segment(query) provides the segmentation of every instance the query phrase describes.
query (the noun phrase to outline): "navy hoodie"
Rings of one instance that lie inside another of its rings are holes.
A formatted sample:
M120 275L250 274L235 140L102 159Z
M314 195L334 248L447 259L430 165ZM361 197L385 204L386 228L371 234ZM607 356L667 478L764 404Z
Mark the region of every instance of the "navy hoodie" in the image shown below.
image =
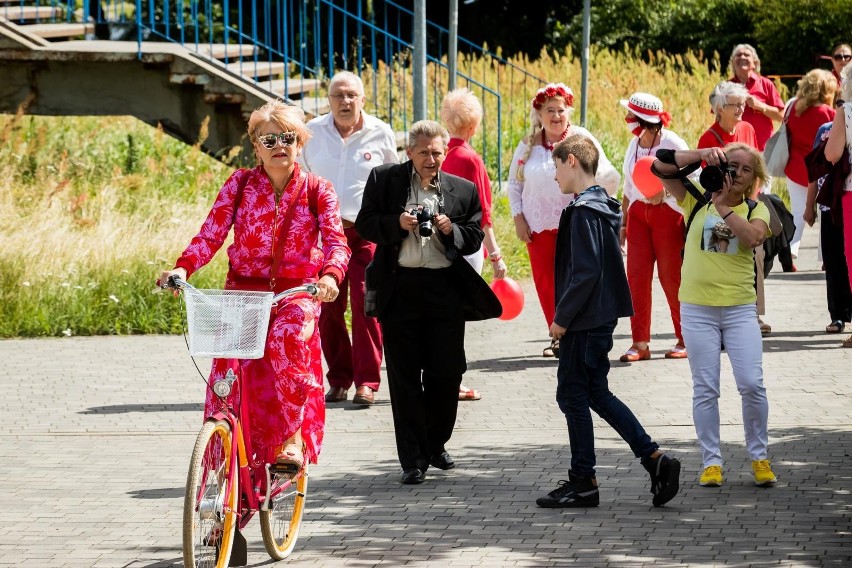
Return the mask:
M601 186L596 185L584 190L561 214L558 232L555 261L556 323L571 332L592 329L621 317L633 316L633 309L618 236L621 220L620 203L609 196Z

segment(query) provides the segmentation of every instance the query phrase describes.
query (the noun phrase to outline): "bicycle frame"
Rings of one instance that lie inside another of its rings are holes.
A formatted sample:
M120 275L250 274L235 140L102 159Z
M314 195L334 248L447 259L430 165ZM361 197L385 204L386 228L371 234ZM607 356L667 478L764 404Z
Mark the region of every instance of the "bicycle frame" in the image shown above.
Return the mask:
M239 475L239 496L237 500L238 529L243 529L257 511L269 509L269 504L274 497L290 488L301 476L308 475L306 466L279 486L272 487L272 477L269 464L276 458L270 455L268 450L256 456L250 438L243 435L246 431L250 432L250 420L247 406L244 402L241 381L243 360L236 360L236 373L231 377L233 366L226 375L227 387L221 391L215 385L209 385L215 396L221 401L220 408L205 420L223 420L231 427L234 442L231 446L231 463L237 463L238 467L232 469L232 475ZM286 297L301 293L306 293L316 297L318 290L315 284L307 284L285 290L273 297L273 309ZM170 286L193 289L192 285L174 276L169 282ZM236 414L226 400L230 395L234 385L238 386L233 397L237 407Z

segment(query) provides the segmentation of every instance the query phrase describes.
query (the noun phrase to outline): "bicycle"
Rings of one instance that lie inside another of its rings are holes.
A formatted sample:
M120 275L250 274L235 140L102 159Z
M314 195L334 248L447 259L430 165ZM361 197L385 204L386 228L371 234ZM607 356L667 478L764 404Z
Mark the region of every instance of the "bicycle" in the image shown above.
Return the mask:
M308 467L306 462L299 468L276 464L272 449L258 456L244 432L250 431L249 416L239 389L239 365L228 370L225 377L208 386L222 403L214 414L206 419L196 439L188 470L183 516L183 552L185 567L220 568L245 565L247 561L247 545L241 531L257 512L266 551L275 560L284 560L294 549L301 525L308 488ZM188 336L187 345L191 356L253 359L262 358L271 309L287 296L304 293L316 296L319 291L313 283L286 290L280 293L198 289L173 275L163 287L181 290L187 307ZM233 392L234 407L227 401Z

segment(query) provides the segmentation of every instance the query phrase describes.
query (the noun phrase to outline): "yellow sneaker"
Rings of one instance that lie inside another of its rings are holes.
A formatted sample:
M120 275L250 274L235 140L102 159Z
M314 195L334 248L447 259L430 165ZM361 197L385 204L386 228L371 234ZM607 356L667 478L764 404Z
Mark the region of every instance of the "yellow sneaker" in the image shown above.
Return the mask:
M754 476L756 486L769 486L777 482L777 478L773 472L770 465L770 461L766 459L762 460L756 460L752 461L752 469Z
M710 487L717 487L722 485L723 481L723 472L721 466L717 465L713 465L704 468L704 469L699 482L701 486Z

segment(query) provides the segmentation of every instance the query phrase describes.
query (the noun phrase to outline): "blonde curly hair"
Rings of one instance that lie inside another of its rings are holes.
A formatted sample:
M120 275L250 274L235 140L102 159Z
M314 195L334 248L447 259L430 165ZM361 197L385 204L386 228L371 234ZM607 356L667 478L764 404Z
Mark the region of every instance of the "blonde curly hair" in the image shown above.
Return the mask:
M821 69L812 69L798 81L797 86L795 109L797 116L801 116L807 109L822 104L831 105L837 88L837 81L833 74L829 71Z

